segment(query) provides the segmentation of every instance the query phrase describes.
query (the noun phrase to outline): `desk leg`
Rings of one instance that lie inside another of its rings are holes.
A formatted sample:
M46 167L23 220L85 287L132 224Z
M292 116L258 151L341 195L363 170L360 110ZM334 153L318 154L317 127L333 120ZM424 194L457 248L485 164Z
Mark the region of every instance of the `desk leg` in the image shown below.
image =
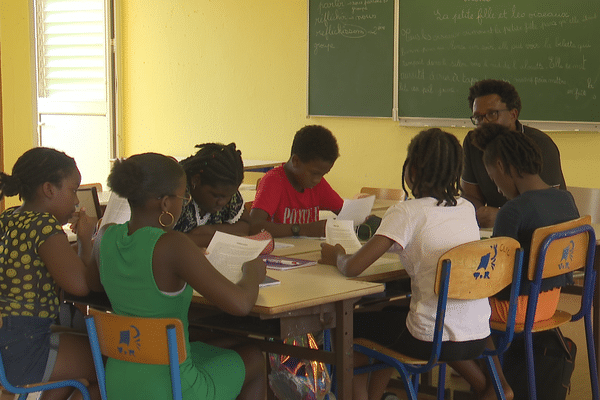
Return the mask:
M345 300L336 302L336 318L335 341L337 389L337 399L342 400L352 400L353 360L353 312L355 299L352 300Z

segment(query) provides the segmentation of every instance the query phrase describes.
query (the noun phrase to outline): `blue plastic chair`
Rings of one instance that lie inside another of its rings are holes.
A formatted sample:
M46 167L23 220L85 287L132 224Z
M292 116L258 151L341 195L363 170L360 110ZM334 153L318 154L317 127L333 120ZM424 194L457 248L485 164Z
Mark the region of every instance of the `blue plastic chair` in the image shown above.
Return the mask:
M56 381L19 386L15 386L10 383L7 378L3 360L0 353L0 384L2 385L3 389L11 393L19 394L18 400L26 400L28 393L40 392L64 387L73 387L81 392L84 400L90 400L90 395L87 387L88 383L86 379ZM0 317L0 328L2 325L2 320Z
M112 358L126 361L146 364L169 365L170 369L173 400L182 400L182 392L179 366L187 357L182 321L175 318L151 318L131 317L90 309L90 315L85 318L101 394L103 400L107 400L105 370L102 355ZM123 335L128 338L133 330L136 339L135 346L130 347Z
M533 354L533 333L557 328L564 324L584 319L592 395L593 400L599 400L598 377L595 353L591 311L596 279L596 272L593 267L595 254L596 240L594 229L589 225L591 220L590 216L585 216L574 220L542 228L535 229L532 239L527 279L530 283L530 292L526 314L525 323L515 325L515 332L524 335L526 355L528 387L530 400L537 399L535 376L535 368ZM584 268L584 282L580 310L574 315L558 309L550 319L534 322L535 315L542 279L572 272ZM490 324L494 330L504 330L504 325L497 323Z
M509 317L513 327L516 312L523 253L519 243L511 238L499 237L466 243L451 249L439 258L435 286L435 292L438 296L437 312L434 333L432 354L428 360L420 360L404 355L366 339L358 338L354 340L354 350L370 357L375 363L355 369L355 374L392 367L398 371L403 382L409 400L417 400L419 375L439 366L438 398L443 400L445 387L445 363L439 361L442 342L447 298L467 300L489 298L513 282L517 283L511 286ZM495 350L486 350L481 357L484 358L494 382L494 388L499 399L506 399L492 357L504 351L512 339L513 332L510 324L502 336Z

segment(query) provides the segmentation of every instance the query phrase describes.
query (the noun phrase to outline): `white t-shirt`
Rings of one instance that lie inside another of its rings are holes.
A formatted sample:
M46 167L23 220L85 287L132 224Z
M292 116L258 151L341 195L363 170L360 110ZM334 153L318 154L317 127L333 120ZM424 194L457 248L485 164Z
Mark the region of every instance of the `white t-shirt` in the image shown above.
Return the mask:
M459 197L457 206L436 205L437 199L427 197L398 203L388 209L376 234L384 236L396 242L391 250L398 252L403 265L411 279L411 295L410 310L407 320L407 327L414 338L424 341L432 342L438 297L434 293L434 288L437 265L439 257L452 248L464 243L480 239L474 208L469 201ZM458 300L448 299L444 326L443 341L465 341L486 338L490 333L489 325L490 309L488 299L472 300Z

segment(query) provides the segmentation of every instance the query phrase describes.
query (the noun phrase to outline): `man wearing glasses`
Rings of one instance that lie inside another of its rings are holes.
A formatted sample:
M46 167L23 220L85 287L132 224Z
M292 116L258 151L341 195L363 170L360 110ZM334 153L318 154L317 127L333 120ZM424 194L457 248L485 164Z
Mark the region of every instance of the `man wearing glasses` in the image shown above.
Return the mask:
M508 82L497 80L487 79L475 83L469 90L469 103L473 113L470 118L474 125L479 126L485 123L496 123L507 127L514 131L521 132L532 139L539 147L542 154L543 164L542 171L540 175L547 184L566 190L566 186L561 167L559 149L547 134L534 128L522 125L518 120L521 109L521 100L515 88ZM482 160L483 153L471 143L472 132L468 132L463 144L465 158L464 168L461 181L463 197L472 202L477 211L477 218L481 228L493 227L498 210L507 200L499 191L487 173Z

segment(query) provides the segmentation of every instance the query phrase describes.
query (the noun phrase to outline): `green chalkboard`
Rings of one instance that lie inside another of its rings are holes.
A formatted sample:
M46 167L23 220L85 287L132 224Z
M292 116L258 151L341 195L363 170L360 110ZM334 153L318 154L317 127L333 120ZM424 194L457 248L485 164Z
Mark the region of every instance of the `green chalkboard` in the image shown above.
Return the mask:
M400 0L399 59L399 85L398 100L400 117L444 118L468 118L471 114L467 102L468 88L476 81L488 78L508 80L516 87L521 97L523 106L520 120L600 122L600 2L593 0Z
M308 107L308 115L392 117L394 91L394 0L309 0L309 25L308 58L309 62Z

